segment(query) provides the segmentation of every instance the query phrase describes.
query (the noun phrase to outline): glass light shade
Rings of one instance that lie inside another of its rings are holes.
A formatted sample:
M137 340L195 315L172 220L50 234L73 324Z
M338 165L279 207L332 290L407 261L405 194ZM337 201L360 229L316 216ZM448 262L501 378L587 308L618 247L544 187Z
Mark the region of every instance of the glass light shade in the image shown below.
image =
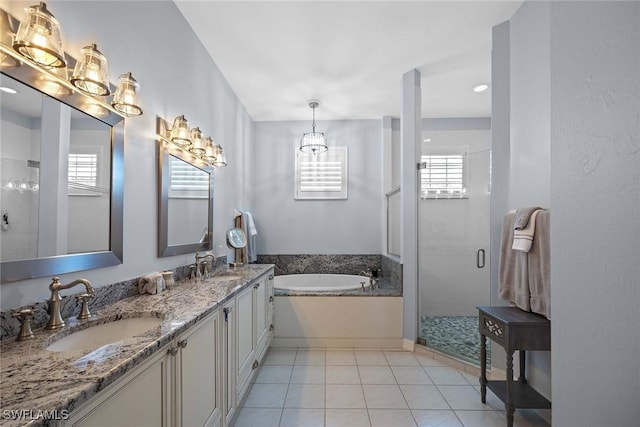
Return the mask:
M191 130L191 140L192 144L189 148L189 151L193 154L199 157L205 154L205 149L203 143L203 139L201 130L197 127Z
M175 118L173 126L171 131L170 140L177 145L184 148L189 147L192 143L190 136L189 121L182 115Z
M227 165L226 158L223 152L222 146L218 144L214 146L214 148L213 152L216 159L213 163L214 166L219 167L223 167Z
M211 137L206 137L204 138L203 139L203 146L205 151L203 156L202 157L203 160L210 164L214 164L216 160L215 149L213 141Z
M137 95L139 85L135 79L133 78L131 73L127 73L120 76L116 91L111 104L116 110L129 117L141 115L142 112Z
M305 153L318 154L324 152L328 150L324 133L312 132L304 134L300 141L300 151Z
M77 62L71 79L71 83L83 92L96 96L105 96L110 94L108 67L106 58L97 48L96 43L81 49L81 59Z
M22 55L43 66L49 68L61 68L66 66L65 57L60 34L59 23L52 14L48 11L44 2L42 2L38 5L31 6L26 9L27 15L26 19L20 23L13 46L14 49Z
M0 9L0 42L7 46L12 46L14 34L12 28L9 16L3 9ZM19 62L12 57L3 53L0 53L0 65L4 68L13 68L18 66Z

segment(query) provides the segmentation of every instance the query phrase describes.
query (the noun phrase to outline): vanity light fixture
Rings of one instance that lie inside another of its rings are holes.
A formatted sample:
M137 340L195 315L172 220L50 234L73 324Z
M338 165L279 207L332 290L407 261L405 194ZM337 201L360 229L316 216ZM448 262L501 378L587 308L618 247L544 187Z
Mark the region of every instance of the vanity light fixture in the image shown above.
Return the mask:
M182 115L175 118L172 129L171 127L170 141L182 148L188 148L192 143L190 136L189 121Z
M211 136L203 136L203 132L199 127L189 128L189 123L183 114L174 118L173 127L170 128L168 122L157 116L157 136L161 141L187 153L210 166L217 167L222 167L227 165L221 144L215 144Z
M315 132L316 125L315 120L315 110L320 105L319 101L311 100L308 105L312 109L313 113L312 132L308 133L304 133L300 141L299 150L302 152L316 154L324 152L328 150L324 133Z
M27 18L20 23L13 45L13 48L21 54L38 64L46 68L62 68L66 66L66 62L61 39L59 24L55 18L48 10L45 3L41 2L39 5L35 5L26 9L27 13Z
M142 114L142 108L140 107L137 95L139 85L130 72L120 76L116 91L111 105L118 111L128 117L137 116Z
M189 151L198 157L202 157L206 151L204 147L203 142L202 132L199 127L197 127L191 130L191 140L192 144L189 148Z
M77 62L71 79L70 80L72 84L85 93L95 96L105 96L110 95L108 72L108 66L106 58L97 48L95 43L81 49L82 59Z

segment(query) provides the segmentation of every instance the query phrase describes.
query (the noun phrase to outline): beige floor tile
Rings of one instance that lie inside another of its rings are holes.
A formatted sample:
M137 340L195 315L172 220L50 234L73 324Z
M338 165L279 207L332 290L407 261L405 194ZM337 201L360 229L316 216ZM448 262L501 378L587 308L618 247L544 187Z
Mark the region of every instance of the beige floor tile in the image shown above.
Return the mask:
M291 377L290 382L299 384L303 383L308 384L325 384L325 366L301 365L295 365L293 368Z
M326 422L325 427L370 427L370 423L368 413L366 409L326 409L325 414Z
M325 388L324 384L290 384L288 390L285 402L283 407L290 408L325 408Z
M285 408L282 413L282 417L280 423L280 427L324 427L324 409L314 409L292 408ZM253 426L261 426L261 424L256 424Z
M412 415L410 410L390 409L369 409L369 415L372 427L416 427L416 423Z
M287 384L253 384L248 393L243 406L246 408L283 408L288 386Z
M389 366L358 366L360 377L362 384L397 384L396 380Z
M264 360L263 365L293 365L295 361L297 350L293 349L270 349Z
M388 362L384 355L383 351L374 351L376 350L368 351L364 351L356 350L355 353L356 360L358 365L361 366L365 365L370 366L388 366Z
M514 414L514 427L549 427L549 424L533 410L521 409L517 409ZM503 409L502 411L498 411L498 415L506 421L506 413Z
M234 427L253 427L257 426L266 427L279 427L282 409L250 408L242 408L239 412L234 424Z
M254 381L256 383L281 383L288 384L290 380L293 367L292 365L263 365L260 370Z
M457 369L450 367L430 367L428 366L424 368L434 384L439 385L470 385L468 381L462 375Z
M299 349L296 355L295 361L295 365L308 365L325 366L325 356L326 352L323 350L303 350Z
M414 355L410 352L401 352L385 351L384 353L389 365L394 366L420 366L418 361Z
M453 410L494 410L487 404L482 404L480 394L472 385L460 386L454 386L442 385L437 387L441 393L449 404Z
M463 427L453 410L411 410L418 427Z
M430 378L422 367L418 366L391 366L391 369L395 377L398 384L424 385L433 384Z
M359 371L357 366L326 366L326 384L359 384L361 383Z
M418 361L421 366L427 366L442 367L449 366L444 363L440 361L435 360L434 358L419 354L415 355L417 361Z
M477 376L468 372L464 371L459 371L459 372L469 383L469 384L474 386L479 385L479 376Z
M362 385L367 407L370 409L407 409L408 407L403 395L397 385Z
M355 354L352 350L343 350L329 351L329 349L326 353L326 365L339 365L343 366L348 365L357 365L356 361Z
M473 411L459 410L454 412L465 427L505 427L506 423L504 419L502 419L496 411Z
M334 409L339 408L366 408L362 386L358 385L334 385L328 384L326 387L326 408L330 408Z
M486 404L492 408L499 411L501 410L504 411L505 409L505 405L487 386L486 399ZM479 396L481 392L481 387L482 386L478 385L473 388L478 392Z
M440 410L444 409L449 410L451 408L446 401L436 386L432 385L401 385L400 387L410 409L423 409Z

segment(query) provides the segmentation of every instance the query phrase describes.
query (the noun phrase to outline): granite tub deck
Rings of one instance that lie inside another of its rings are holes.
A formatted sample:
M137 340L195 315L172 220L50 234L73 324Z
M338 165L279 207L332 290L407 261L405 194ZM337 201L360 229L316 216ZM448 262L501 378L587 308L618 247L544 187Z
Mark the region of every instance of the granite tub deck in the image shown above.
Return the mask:
M140 295L127 298L96 310L91 321L79 322L74 318L66 319L67 326L57 331L34 330L35 338L29 341L17 342L11 337L0 342L0 406L4 414L8 411L30 411L34 414L56 411L72 411L162 348L199 320L205 317L247 286L250 282L269 271L274 265L249 265L239 269L223 268L215 271L213 276L206 280L194 283L187 281L177 282L171 289L156 295ZM104 346L92 351L82 350L63 352L52 352L44 350L50 343L79 329L83 329L91 324L105 323L123 318L149 316L162 318L162 325L132 338ZM47 425L43 418L12 420L2 415L0 422L2 426L32 426ZM230 280L224 276L241 276L240 279Z

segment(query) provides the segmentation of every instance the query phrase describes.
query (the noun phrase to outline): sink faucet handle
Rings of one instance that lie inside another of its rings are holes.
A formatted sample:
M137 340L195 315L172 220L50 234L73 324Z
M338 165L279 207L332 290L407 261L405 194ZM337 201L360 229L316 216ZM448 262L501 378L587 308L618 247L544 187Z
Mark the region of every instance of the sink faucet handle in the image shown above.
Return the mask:
M21 341L33 339L34 335L31 329L31 321L35 312L35 307L29 306L18 310L13 312L11 316L18 319L21 324L21 328L19 333L17 337L16 336L16 341Z
M81 301L81 309L80 313L77 318L79 320L84 320L88 319L92 317L92 315L89 311L88 306L88 300L92 299L96 296L95 295L87 293L82 294L78 295L75 298Z

